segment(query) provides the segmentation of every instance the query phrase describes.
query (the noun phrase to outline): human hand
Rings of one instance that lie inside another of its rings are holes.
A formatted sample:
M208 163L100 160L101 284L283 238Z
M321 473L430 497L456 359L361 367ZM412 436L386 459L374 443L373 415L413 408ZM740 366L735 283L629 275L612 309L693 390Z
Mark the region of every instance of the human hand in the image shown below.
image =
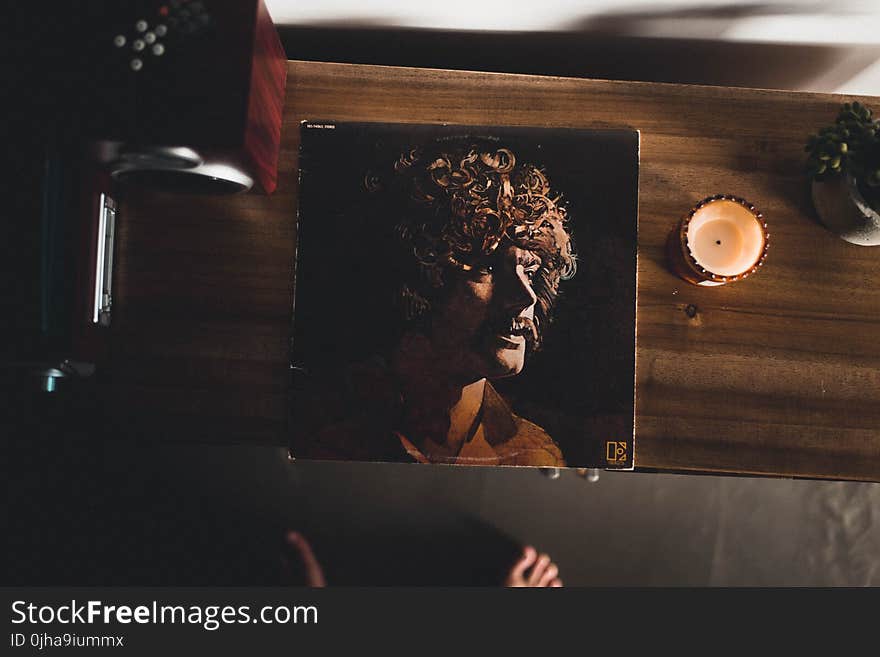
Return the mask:
M520 558L513 566L507 576L504 583L505 587L563 587L562 581L558 577L559 571L557 566L552 562L547 554L540 554L531 546L526 546Z
M296 582L309 587L326 587L326 582L322 568L307 540L300 533L293 531L287 531L283 538L283 547L281 559L284 576L286 580L291 581L297 580L304 576L304 582ZM296 574L301 569L302 573L301 577L297 579Z

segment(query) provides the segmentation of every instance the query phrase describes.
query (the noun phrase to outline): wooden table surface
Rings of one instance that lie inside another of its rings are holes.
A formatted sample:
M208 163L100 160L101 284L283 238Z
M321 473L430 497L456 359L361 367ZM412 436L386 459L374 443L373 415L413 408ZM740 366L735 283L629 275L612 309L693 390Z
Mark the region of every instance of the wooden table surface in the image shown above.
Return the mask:
M840 104L854 97L789 92L297 62L290 62L277 192L271 196L250 193L234 197L208 198L130 191L123 199L118 236L117 286L109 392L132 426L160 438L284 443L292 264L294 259L299 122L306 119L582 127L629 127L641 130L636 373L636 466L640 469L758 474L880 481L880 250L846 244L816 222L803 169L805 136L833 120ZM700 199L720 192L746 197L766 214L772 243L764 269L748 280L717 288L695 288L668 271L663 242L681 215ZM880 112L880 98L861 98Z

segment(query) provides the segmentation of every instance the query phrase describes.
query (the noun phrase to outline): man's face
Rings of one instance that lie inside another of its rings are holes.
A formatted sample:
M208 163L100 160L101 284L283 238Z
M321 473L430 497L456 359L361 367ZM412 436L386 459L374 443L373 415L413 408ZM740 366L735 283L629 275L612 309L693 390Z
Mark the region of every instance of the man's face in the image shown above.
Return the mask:
M464 379L496 378L515 375L522 371L525 363L527 334L537 338L533 322L536 300L531 281L541 267L541 261L537 254L509 243L498 248L495 253L470 271L453 273L447 280L449 295L434 310L432 317L431 341L436 353L442 357L453 372Z

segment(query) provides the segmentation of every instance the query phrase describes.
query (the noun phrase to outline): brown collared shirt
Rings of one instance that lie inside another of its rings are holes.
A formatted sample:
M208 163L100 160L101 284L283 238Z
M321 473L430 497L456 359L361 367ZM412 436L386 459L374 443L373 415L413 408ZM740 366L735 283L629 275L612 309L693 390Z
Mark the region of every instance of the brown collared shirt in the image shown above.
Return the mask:
M424 444L420 449L413 440L393 428L386 416L380 411L328 426L317 432L313 440L302 455L308 458L338 460L366 460L371 461L437 463L463 465L564 467L566 463L558 446L541 427L515 414L507 403L487 380L484 391L480 421L472 436L465 442L456 456L433 454Z

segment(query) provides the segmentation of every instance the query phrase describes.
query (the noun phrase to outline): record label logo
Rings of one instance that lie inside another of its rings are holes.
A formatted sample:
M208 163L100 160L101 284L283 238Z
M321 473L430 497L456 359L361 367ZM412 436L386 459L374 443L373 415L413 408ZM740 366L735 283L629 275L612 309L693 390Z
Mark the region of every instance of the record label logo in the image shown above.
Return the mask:
M627 443L624 441L608 441L606 444L606 461L611 464L617 464L624 463L627 459Z

